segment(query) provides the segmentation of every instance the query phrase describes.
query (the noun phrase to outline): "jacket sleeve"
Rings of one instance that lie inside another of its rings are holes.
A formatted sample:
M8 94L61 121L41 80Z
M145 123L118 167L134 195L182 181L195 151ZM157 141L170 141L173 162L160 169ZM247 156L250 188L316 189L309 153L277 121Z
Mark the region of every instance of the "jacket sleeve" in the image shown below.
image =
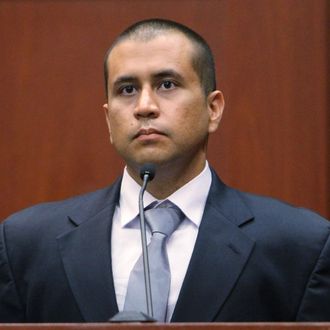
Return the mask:
M24 322L24 314L21 302L20 301L15 282L11 269L8 258L6 246L5 231L5 225L0 223L0 323L7 323L16 322L14 323Z
M297 321L330 321L330 236L328 235L327 239L307 283L305 291L297 315Z

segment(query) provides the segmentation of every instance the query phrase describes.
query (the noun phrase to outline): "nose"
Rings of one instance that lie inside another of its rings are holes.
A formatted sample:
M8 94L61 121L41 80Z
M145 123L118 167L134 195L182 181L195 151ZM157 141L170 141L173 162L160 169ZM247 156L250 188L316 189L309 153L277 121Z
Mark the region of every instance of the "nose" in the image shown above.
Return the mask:
M138 118L154 118L158 117L159 113L159 106L157 102L156 96L151 88L147 87L146 87L142 89L138 98L135 110L135 117Z

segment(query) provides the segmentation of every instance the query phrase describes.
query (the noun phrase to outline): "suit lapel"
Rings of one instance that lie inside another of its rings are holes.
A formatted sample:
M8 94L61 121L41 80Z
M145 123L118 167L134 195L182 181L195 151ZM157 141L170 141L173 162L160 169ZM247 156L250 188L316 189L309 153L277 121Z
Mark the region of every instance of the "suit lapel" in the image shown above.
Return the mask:
M197 238L193 254L184 280L171 322L182 322L186 321L195 322L212 322L219 312L226 299L235 285L250 255L254 245L254 241L249 238L243 233L239 227L251 220L253 216L235 191L225 186L213 173L212 184Z
M99 201L97 207L93 210L95 214L86 218L86 214L78 214L70 215L70 219L77 227L69 232L62 235L57 238L59 248L67 278L77 303L84 318L88 322L106 321L118 311L114 287L113 283L110 248L111 244L111 227L113 215L118 198L120 182L117 182L106 197L103 203Z

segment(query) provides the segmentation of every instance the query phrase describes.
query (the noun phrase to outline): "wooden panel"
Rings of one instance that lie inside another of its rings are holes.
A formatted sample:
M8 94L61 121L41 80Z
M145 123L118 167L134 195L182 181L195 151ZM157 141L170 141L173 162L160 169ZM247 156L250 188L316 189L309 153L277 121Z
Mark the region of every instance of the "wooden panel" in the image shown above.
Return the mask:
M206 330L283 330L330 330L330 323L179 323L167 324L163 323L153 324L138 324L134 323L118 324L96 323L87 323L83 324L79 323L69 323L65 324L26 324L0 325L0 330L31 330L35 329L42 330L69 330L73 329L94 330L140 330L144 329L151 330L187 330L191 329Z
M220 83L227 97L227 112L219 138L220 147L216 157L217 166L230 183L242 189L279 197L293 203L315 209L325 215L329 213L329 158L327 158L329 125L327 107L329 87L326 80L326 70L328 57L327 40L327 10L324 2L316 1L249 1L246 8L238 7L237 2L227 1L220 35ZM216 150L216 144L213 140L212 150ZM235 19L230 15L235 12Z
M192 27L204 35L214 50L217 60L219 86L225 93L227 106L221 130L211 137L209 152L209 160L226 182L242 189L283 198L292 203L307 206L330 217L330 207L328 142L330 120L327 112L329 88L327 77L329 50L327 46L327 0L233 0L229 1L209 0L177 0L45 1L0 1L0 67L1 89L0 151L3 159L0 164L0 179L2 190L0 202L0 219L19 209L38 202L63 198L105 186L121 173L123 164L109 144L102 108L104 102L102 66L103 55L114 37L124 28L136 20L151 17L162 17L177 20Z

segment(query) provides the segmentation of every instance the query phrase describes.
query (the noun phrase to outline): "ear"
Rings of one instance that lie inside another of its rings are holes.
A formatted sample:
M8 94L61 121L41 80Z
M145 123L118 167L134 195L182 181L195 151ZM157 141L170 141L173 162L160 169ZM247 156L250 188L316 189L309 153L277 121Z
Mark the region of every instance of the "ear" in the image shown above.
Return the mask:
M210 93L207 98L207 103L209 115L209 126L208 130L210 134L216 131L218 127L221 120L225 104L223 95L221 91L216 90Z
M109 132L110 137L110 141L112 145L113 140L112 139L111 127L110 122L110 116L109 114L110 110L108 104L104 104L103 107L105 114L107 124Z

